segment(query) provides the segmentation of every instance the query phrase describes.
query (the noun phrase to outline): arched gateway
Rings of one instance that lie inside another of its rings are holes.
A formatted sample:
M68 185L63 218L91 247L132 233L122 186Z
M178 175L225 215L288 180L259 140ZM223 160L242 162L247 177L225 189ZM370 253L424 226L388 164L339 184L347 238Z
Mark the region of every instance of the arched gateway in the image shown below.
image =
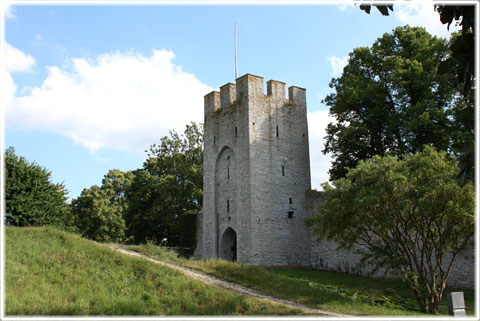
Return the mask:
M222 236L220 246L220 250L219 257L223 259L231 261L237 261L237 257L236 232L230 227L225 230L225 231Z

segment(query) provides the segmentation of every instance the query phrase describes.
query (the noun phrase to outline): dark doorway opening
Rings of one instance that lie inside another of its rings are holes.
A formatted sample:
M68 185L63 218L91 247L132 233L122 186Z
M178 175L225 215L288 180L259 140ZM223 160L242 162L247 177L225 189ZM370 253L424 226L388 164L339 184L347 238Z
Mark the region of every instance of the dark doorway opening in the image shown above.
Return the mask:
M237 251L236 232L230 227L225 230L221 239L220 246L220 250L219 257L222 259L230 261L236 261L237 259Z

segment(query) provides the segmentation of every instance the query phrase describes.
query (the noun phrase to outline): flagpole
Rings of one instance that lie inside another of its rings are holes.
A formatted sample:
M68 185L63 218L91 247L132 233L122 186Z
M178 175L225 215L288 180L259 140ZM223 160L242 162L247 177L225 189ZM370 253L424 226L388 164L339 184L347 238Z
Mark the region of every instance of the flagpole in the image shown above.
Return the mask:
M235 21L234 28L234 37L235 55L235 79L239 78L238 77L237 60L237 30L236 23Z

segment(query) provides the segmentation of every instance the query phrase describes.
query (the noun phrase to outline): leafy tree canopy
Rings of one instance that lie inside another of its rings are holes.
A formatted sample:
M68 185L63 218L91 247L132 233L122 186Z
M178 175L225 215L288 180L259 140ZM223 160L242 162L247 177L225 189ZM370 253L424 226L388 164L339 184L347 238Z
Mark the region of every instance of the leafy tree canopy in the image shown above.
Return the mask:
M373 5L373 6L377 8L377 9L381 14L385 16L389 16L390 11L393 11L393 5ZM371 9L372 5L370 5L361 4L360 7L360 9L364 11L368 14L370 14Z
M475 5L465 6L441 5L435 5L435 10L439 13L441 24L447 24L447 30L455 19L457 25L462 25L462 32L465 32L469 30L474 30L475 20Z
M73 225L69 204L66 203L68 192L63 184L56 184L51 181L51 172L34 162L30 162L23 157L16 155L13 147L9 147L5 152L5 191L6 211L12 214L13 224L19 226L31 226L54 225L65 228L71 228Z
M133 172L123 172L117 169L109 171L102 181L102 186L95 185L88 189L84 189L79 197L72 201L72 208L75 218L75 222L78 229L85 237L98 241L106 242L123 240L125 235L125 224L124 217L127 207L127 202L125 196L125 191L133 178Z
M463 97L460 97L459 107L454 111L454 115L459 124L465 129L466 135L461 134L456 137L457 141L454 149L460 153L458 159L461 165L461 169L458 176L462 185L469 181L473 181L474 177L474 147L472 142L474 127L473 121L474 95L474 88L475 32L475 5L460 6L449 4L436 4L432 7L439 14L440 22L447 25L447 30L455 20L455 24L462 26L461 36L455 34L450 43L450 54L448 58L440 63L438 71L442 74L448 74L452 82ZM383 15L388 16L390 11L393 11L393 5L383 5L373 4ZM361 4L359 8L369 14L372 5ZM464 143L458 144L459 140Z
M462 31L466 31L474 28L475 9L475 5L465 6L456 6L449 4L451 5L432 5L433 9L439 13L440 22L443 24L447 24L447 30L455 19L456 24L462 26ZM373 4L381 14L385 16L389 16L390 11L394 10L392 5ZM364 11L368 14L370 14L372 4L361 4L360 9Z
M162 138L159 145L153 144L148 152L148 158L144 163L143 168L134 172L135 176L127 192L128 208L126 219L129 236L133 237L135 242L143 242L149 240L175 247L188 247L191 254L195 245L195 225L196 215L202 208L203 164L203 131L201 126L193 123L187 126L183 135L179 135L174 131L170 131L170 136Z
M324 103L330 107L330 112L336 119L336 123L328 124L324 153L332 153L334 160L329 173L332 180L344 177L348 169L356 166L359 161L378 155L393 154L399 157L422 150L425 144L454 153L461 147L454 144L455 138L468 136L473 140L473 135L453 116L461 104L457 104L457 92L448 75L438 72L439 64L448 58L449 50L447 41L432 36L422 28L406 27L397 27L392 33L386 33L369 48L365 47L357 48L350 54L349 62L340 78L332 79L330 86L336 91L324 98Z
M462 187L455 180L458 170L458 163L443 152L439 153L433 147L426 147L424 151L406 157L403 161L391 156L376 156L366 161L360 161L357 167L349 171L345 177L334 182L333 187L324 183L324 199L319 208L319 215L308 219L307 223L316 235L337 241L340 247L353 249L362 255L362 263L372 265L375 269L382 268L401 276L407 282L414 292L421 310L435 313L455 259L471 242L474 234L474 190L471 182Z

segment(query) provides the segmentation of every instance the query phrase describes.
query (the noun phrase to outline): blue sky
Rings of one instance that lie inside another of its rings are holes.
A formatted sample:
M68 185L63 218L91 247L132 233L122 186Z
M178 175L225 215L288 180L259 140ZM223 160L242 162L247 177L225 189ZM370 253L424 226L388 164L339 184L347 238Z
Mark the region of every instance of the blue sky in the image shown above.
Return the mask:
M310 138L312 188L320 189L320 184L328 179L330 156L322 154L324 130L330 120L327 108L320 102L329 92L328 85L332 77L339 77L349 53L356 47L369 46L384 33L404 24L424 26L433 35L448 37L446 26L441 24L430 1L395 4L392 17L384 17L375 9L368 15L348 2L307 5L160 5L26 5L18 1L2 7L4 19L4 60L1 70L4 147L14 146L16 153L51 170L54 182L63 182L73 198L78 196L83 189L99 183L109 169L131 170L141 167L146 157L145 150L172 129L182 133L187 123L203 121L203 95L228 82L234 82L234 53L233 30L236 21L238 36L238 76L248 73L302 87L307 89L307 102Z

